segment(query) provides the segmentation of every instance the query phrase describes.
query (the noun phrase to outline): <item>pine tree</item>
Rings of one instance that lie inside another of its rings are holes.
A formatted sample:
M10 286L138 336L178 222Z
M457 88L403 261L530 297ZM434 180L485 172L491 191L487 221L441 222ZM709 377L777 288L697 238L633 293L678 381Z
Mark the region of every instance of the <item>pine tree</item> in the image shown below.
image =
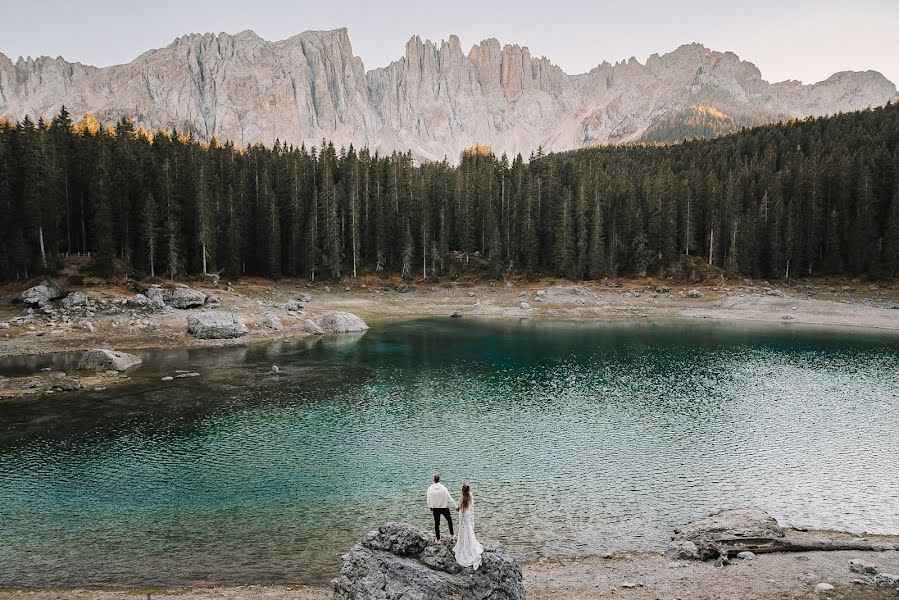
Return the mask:
M151 277L155 277L155 257L157 250L157 209L156 202L151 192L147 191L145 197L142 213L142 229L147 255L150 273Z

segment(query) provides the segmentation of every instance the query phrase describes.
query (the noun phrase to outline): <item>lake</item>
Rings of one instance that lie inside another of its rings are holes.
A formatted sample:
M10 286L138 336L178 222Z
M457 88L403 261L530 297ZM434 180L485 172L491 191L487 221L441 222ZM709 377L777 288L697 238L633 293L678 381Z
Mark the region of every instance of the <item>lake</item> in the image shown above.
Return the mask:
M423 493L438 470L456 497L463 481L473 484L479 537L504 541L521 559L590 554L626 549L664 549L673 527L719 507L758 506L790 526L899 533L899 335L807 330L791 325L754 326L684 322L565 323L465 318L381 323L365 334L239 347L139 352L144 361L128 382L104 390L0 402L0 586L322 582L336 574L340 555L369 530L394 519L432 528ZM0 371L12 375L41 367L72 368L78 356L60 355L5 360ZM178 368L202 373L199 378L159 381Z

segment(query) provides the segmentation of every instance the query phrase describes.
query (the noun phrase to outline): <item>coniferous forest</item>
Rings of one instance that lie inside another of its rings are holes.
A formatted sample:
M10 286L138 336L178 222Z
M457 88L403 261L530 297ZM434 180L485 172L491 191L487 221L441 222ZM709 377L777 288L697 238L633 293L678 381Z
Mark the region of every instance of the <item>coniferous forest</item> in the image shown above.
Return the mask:
M715 139L664 145L619 146L510 159L478 146L463 154L455 166L446 161L416 165L411 154L378 155L357 148L266 146L235 147L231 142L202 142L175 131L146 132L124 120L106 127L88 114L76 124L63 108L51 122L0 123L0 273L6 281L59 271L67 254L90 254L89 268L101 276L123 271L135 276L173 277L201 273L328 278L375 273L421 279L460 275L474 256L496 277L508 273L590 279L614 276L683 276L685 265L700 258L728 275L774 278L839 274L894 278L899 266L899 105L860 112L757 127Z

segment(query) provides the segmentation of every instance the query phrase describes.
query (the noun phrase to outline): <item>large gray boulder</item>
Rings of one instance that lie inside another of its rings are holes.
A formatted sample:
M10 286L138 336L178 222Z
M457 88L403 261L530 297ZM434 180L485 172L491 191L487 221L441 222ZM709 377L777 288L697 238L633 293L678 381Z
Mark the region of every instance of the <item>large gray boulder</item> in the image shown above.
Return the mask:
M668 554L670 558L705 560L716 558L723 554L737 554L736 550L743 548L754 550L753 544L767 545L771 540L779 540L785 537L785 530L767 513L761 510L749 508L721 510L711 513L675 530L675 534L669 546Z
M21 293L21 298L22 302L35 305L45 303L63 296L62 290L56 286L45 280L39 284L28 289Z
M106 371L112 370L117 371L124 371L128 369L141 364L142 360L134 355L118 351L105 349L92 349L87 351L83 354L78 366L79 370Z
M278 316L272 313L267 313L263 321L264 326L275 331L282 331L285 327Z
M180 309L186 309L203 305L206 301L206 294L197 290L185 287L180 287L173 290L169 302L172 307Z
M303 324L303 328L304 332L309 333L315 335L323 335L325 332L315 321L307 319Z
M231 313L210 311L205 311L187 317L188 334L201 339L226 339L242 337L248 333L248 329L242 318Z
M360 318L352 313L337 311L328 311L312 320L325 332L332 333L344 333L365 331L369 329L368 325Z
M85 292L79 291L74 291L67 295L61 302L61 307L64 309L71 309L85 304L89 301L89 297Z
M445 539L439 542L412 526L399 523L388 523L371 532L342 557L340 576L332 581L334 600L428 600L437 599L472 600L524 600L525 594L521 572L515 560L501 544L484 544L481 568L462 567L455 561L451 541Z

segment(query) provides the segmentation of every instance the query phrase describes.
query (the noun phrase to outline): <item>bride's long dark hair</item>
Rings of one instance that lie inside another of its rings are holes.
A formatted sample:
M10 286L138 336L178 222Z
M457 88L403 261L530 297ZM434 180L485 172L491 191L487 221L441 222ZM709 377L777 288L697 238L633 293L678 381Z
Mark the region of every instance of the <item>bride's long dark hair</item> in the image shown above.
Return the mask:
M467 511L470 507L472 502L471 487L468 483L462 485L460 508L461 511Z

